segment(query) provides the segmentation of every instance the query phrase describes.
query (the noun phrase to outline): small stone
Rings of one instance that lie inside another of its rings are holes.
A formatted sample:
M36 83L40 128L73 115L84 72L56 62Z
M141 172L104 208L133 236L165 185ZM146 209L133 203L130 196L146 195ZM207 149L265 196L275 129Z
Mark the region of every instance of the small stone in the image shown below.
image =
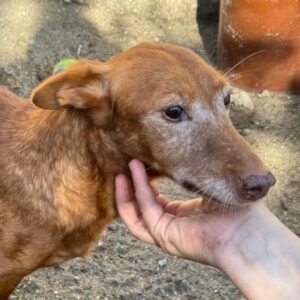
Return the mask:
M241 133L243 136L247 136L251 134L251 130L247 128L246 128L242 130L241 129Z
M271 95L272 93L269 91L265 90L263 91L259 94L261 98L262 97L267 97Z
M68 4L72 2L72 0L63 0L64 2Z
M159 261L158 264L161 268L162 267L166 265L167 263L167 259L163 259Z

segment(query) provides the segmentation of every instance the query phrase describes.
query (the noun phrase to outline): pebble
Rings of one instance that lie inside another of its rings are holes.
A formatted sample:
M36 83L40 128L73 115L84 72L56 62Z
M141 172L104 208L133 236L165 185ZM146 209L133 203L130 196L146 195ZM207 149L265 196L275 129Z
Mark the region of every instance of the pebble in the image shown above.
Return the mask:
M158 264L161 268L162 267L166 265L167 263L167 259L163 259L159 261Z
M259 95L259 97L269 97L272 93L272 92L266 90L262 91Z
M252 131L250 129L246 128L242 130L241 129L241 133L243 136L247 136L250 135Z

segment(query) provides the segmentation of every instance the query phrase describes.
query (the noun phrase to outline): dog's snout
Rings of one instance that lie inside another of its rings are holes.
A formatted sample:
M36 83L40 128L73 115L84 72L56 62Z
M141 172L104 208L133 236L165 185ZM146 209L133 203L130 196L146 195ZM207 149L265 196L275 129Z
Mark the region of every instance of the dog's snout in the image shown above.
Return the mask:
M269 172L268 174L264 175L251 175L247 177L243 180L243 190L245 193L246 199L254 201L266 195L270 188L272 186L275 184L276 180L272 173Z

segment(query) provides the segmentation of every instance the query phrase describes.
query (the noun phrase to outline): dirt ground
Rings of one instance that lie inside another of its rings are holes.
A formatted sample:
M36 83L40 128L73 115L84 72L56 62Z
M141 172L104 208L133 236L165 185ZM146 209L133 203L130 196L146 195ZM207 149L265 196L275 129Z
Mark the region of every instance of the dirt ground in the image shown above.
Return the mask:
M5 85L21 96L28 97L32 88L51 73L53 65L61 59L68 57L83 57L103 60L141 41L164 42L178 44L190 48L206 59L215 59L218 1L200 0L125 0L121 1L113 0L0 0L0 85ZM178 259L162 253L158 248L146 245L136 240L128 234L124 225L117 221L107 229L103 244L97 247L87 259L76 259L56 267L37 271L23 280L11 299L199 299L241 299L239 292L221 272L210 267ZM300 97L266 92L252 94L237 90L235 94L232 115L234 122L242 134L250 142L277 177L277 184L268 195L267 200L269 205L278 217L297 234L300 235L299 217L300 211ZM162 180L160 186L165 193L174 198L188 197L186 193L176 185L167 180Z

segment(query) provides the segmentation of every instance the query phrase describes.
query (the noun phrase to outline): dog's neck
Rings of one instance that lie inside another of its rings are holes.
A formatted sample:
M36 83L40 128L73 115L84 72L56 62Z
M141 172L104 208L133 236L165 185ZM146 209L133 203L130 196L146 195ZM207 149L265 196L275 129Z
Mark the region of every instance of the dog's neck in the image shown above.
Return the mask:
M14 125L15 133L13 139L16 147L23 153L29 156L34 155L39 157L41 162L45 163L50 160L57 161L65 157L72 159L72 161L80 162L81 159L87 157L86 141L87 137L84 136L84 132L87 130L88 124L78 111L74 110L44 110L37 108L32 105L28 105L24 111L16 112Z
M16 147L29 156L32 155L38 155L42 156L41 162L47 163L50 160L61 160L65 158L79 165L89 166L103 170L103 172L107 172L106 167L109 163L111 171L115 174L124 171L125 166L123 157L114 141L111 137L113 133L95 126L86 114L80 110L72 109L50 110L43 110L30 105L26 113L16 117L18 124L14 139L16 143ZM116 165L115 169L111 169L112 165Z
M82 208L84 205L90 207L91 213L97 211L112 217L115 215L114 206L114 176L120 172L124 172L127 165L122 159L122 155L118 155L118 150L109 137L109 133L94 126L85 114L79 111L68 109L54 111L38 109L30 103L19 110L14 112L10 119L8 128L11 138L6 140L6 145L2 148L4 157L11 153L3 162L5 178L0 178L9 183L10 194L17 195L22 201L22 207L20 211L29 214L31 209L41 209L48 212L49 219L54 220L60 212L64 216L68 210L69 217L65 220L77 222L78 217L83 224L85 217L87 225L92 218L99 218L95 215L91 217L87 215L88 207ZM85 216L81 216L81 211L85 211ZM74 225L66 224L67 228ZM102 199L105 194L107 199ZM62 223L61 218L58 223Z

